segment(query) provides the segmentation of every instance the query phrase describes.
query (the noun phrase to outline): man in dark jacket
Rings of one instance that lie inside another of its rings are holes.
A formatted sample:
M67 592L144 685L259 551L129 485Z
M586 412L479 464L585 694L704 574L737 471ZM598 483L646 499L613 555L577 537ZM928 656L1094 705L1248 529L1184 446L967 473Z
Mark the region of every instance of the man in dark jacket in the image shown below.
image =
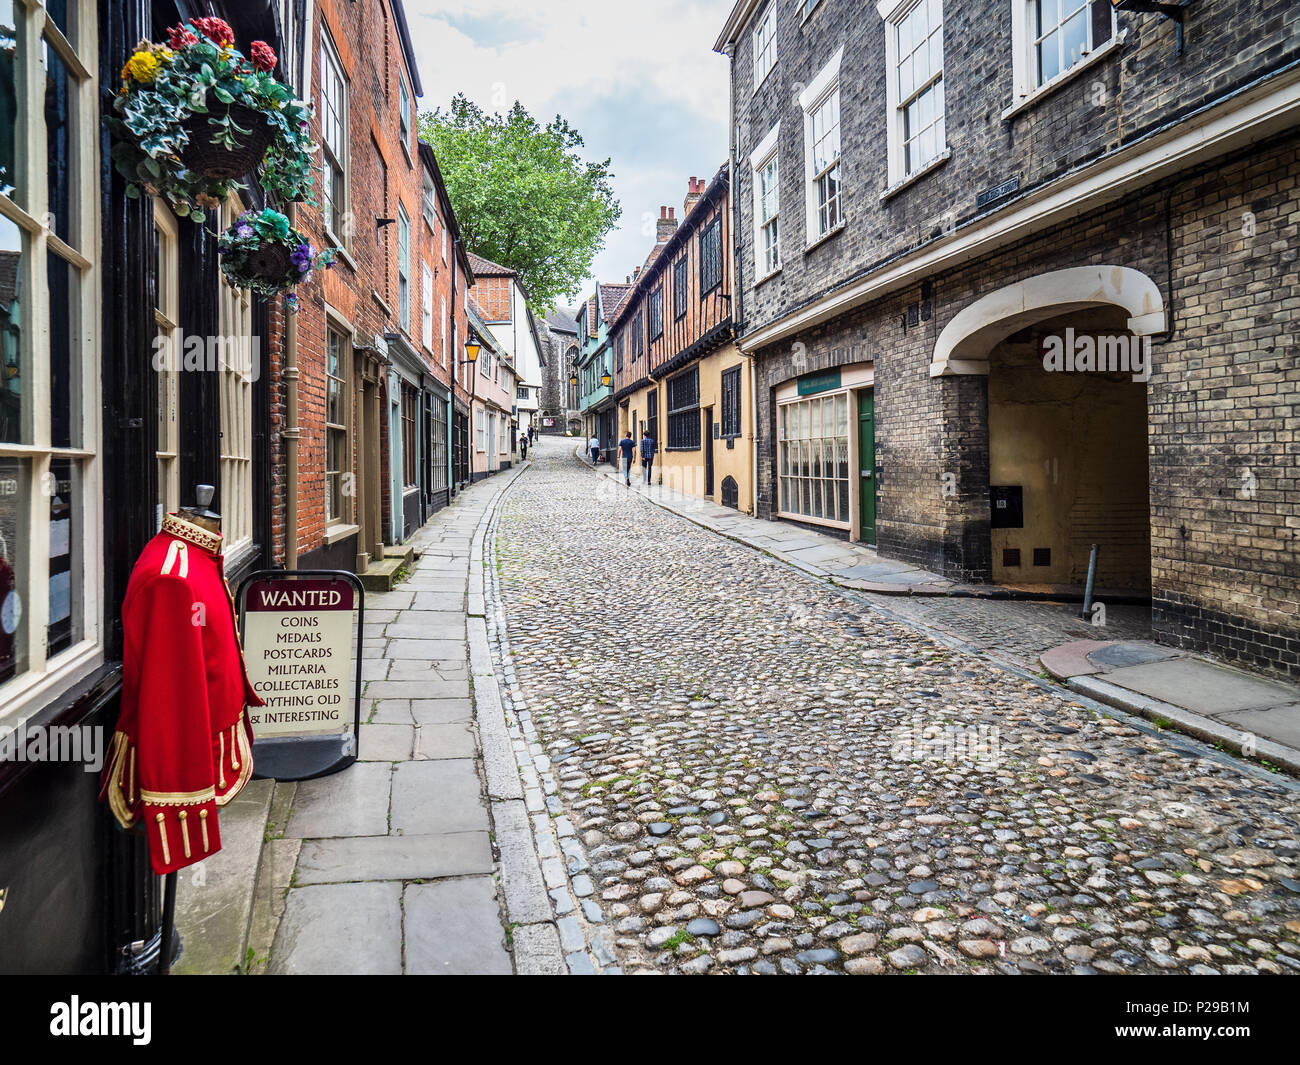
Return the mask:
M641 460L645 473L645 483L648 485L652 483L652 470L653 460L657 452L657 443L646 428L640 443Z
M636 446L629 428L619 442L619 447L622 463L622 469L626 485L630 488L630 471Z

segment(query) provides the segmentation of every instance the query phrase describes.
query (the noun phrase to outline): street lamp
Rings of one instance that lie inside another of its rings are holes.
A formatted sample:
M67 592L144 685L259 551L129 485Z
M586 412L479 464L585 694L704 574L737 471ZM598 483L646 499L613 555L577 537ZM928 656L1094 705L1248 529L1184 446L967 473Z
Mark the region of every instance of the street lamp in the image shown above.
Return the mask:
M569 384L572 386L576 386L578 383L578 377L576 372L571 372L569 379Z
M601 380L602 386L610 386L612 379L611 375L608 370L607 370L602 373Z
M480 344L474 343L472 339L467 339L464 349L466 358L464 362L470 364L474 364L480 351Z

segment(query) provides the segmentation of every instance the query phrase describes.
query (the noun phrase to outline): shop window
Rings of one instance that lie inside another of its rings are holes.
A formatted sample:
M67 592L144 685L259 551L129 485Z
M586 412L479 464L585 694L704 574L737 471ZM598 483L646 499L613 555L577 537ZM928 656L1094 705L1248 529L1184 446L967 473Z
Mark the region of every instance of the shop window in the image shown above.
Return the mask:
M848 394L843 392L782 404L778 410L778 478L781 512L788 516L848 527L850 517Z
M101 432L98 296L99 113L96 6L87 0L65 0L45 6L34 2L0 5L0 195L5 201L0 217L0 726L9 726L89 672L100 660L99 619L103 611L101 570L103 525L97 455Z

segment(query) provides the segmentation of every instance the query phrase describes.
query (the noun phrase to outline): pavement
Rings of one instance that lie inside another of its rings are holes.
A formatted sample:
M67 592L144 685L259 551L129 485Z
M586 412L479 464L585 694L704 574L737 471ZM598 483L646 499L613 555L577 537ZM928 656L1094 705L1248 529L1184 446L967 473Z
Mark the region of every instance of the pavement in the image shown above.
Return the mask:
M544 765L539 769L516 714L507 711L488 631L484 538L501 498L529 465L525 463L468 487L410 539L417 557L411 576L390 592L366 596L359 761L338 774L292 784L257 782L266 835L259 860L243 878L253 889L245 955L237 971L278 974L529 974L597 971L584 928L570 917L581 905L563 886L561 824L546 812L546 795L557 790ZM230 972L230 959L222 955L210 968L197 958L189 971ZM211 918L196 914L181 931L189 939ZM195 892L198 909L213 906L215 895Z
M1073 641L1042 653L1041 665L1072 690L1111 705L1172 726L1213 743L1222 744L1245 755L1300 775L1300 686L1242 671L1206 658L1146 641Z

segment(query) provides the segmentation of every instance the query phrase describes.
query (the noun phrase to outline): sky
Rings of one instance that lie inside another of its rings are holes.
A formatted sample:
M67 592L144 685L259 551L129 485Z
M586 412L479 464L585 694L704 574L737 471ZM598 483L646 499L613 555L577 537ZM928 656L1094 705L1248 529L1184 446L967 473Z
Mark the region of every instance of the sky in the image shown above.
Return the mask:
M661 204L675 207L679 219L689 176L711 177L727 158L728 63L713 47L733 0L476 0L404 0L423 88L420 111L448 105L458 90L487 111L505 113L517 98L542 125L559 113L584 137L583 156L595 161L611 158L612 184L624 213L595 260L592 273L602 281L622 281L649 253ZM587 278L573 305L593 289L593 278Z

